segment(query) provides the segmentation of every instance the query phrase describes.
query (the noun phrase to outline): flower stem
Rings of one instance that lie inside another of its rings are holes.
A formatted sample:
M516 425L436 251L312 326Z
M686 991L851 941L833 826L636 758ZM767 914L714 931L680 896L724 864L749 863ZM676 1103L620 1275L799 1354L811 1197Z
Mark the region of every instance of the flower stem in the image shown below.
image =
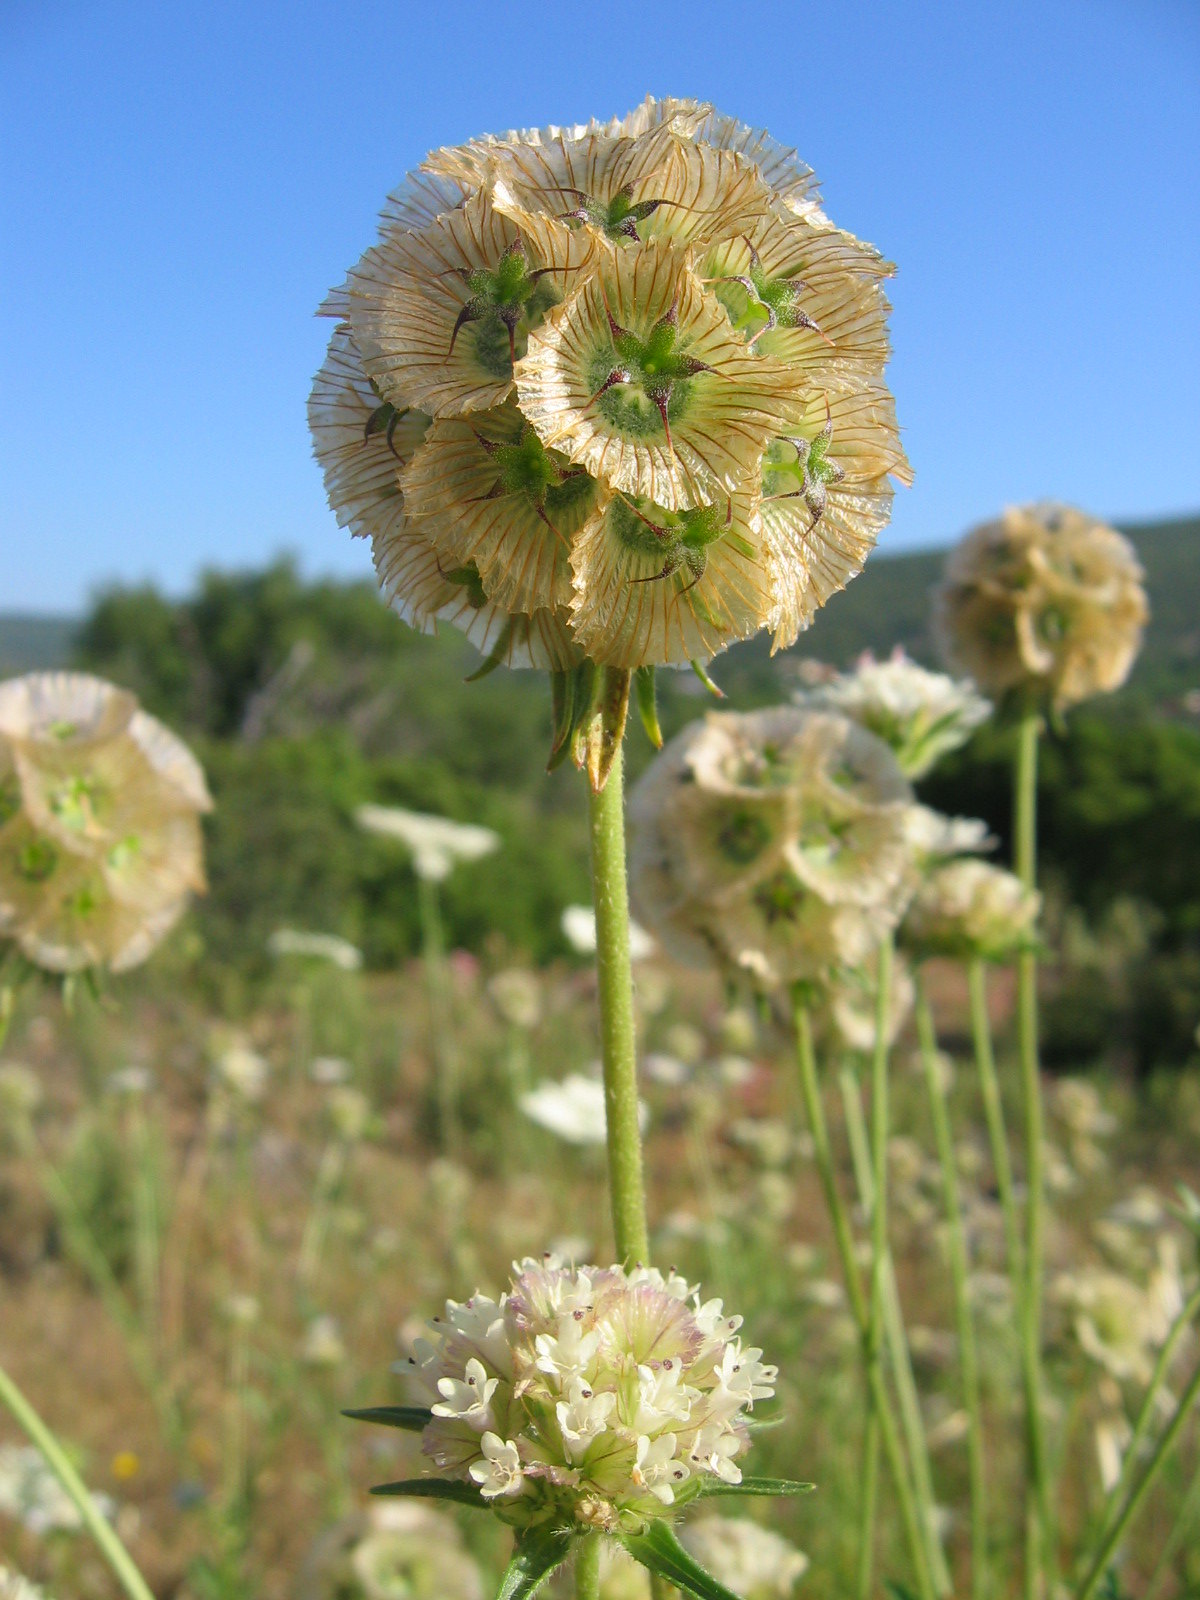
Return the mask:
M933 1582L939 1595L950 1596L953 1586L935 1526L932 1471L892 1257L888 1250L884 1274L884 1326L899 1405L899 1416L910 1461L918 1509L928 1538L928 1553ZM860 1202L868 1215L874 1202L869 1146L859 1084L848 1066L840 1076L847 1130Z
M1144 1501L1183 1426L1192 1407L1200 1396L1200 1366L1198 1366L1173 1415L1141 1477L1128 1495L1120 1512L1103 1540L1085 1579L1077 1592L1076 1600L1090 1600L1104 1576L1123 1535Z
M600 1571L601 1537L596 1531L585 1535L576 1541L574 1556L575 1600L600 1600Z
M794 994L794 1017L800 1086L813 1140L815 1159L846 1284L851 1310L859 1331L870 1400L878 1418L881 1443L891 1471L921 1600L934 1600L935 1592L930 1575L928 1556L889 1395L880 1365L866 1360L870 1310L867 1297L860 1278L850 1220L839 1191L817 1073L810 1016L801 992Z
M430 1019L430 1041L440 1139L444 1154L454 1156L457 1146L457 1063L450 1035L447 996L445 945L437 882L425 875L418 874L418 901Z
M597 944L597 970L606 1115L609 1182L616 1255L626 1265L649 1262L649 1250L638 1101L624 817L623 750L618 748L606 784L598 794L589 788L589 820Z
M954 1151L944 1085L941 1079L932 1013L918 975L916 1018L920 1049L929 1097L935 1138L941 1169L958 1337L960 1369L968 1428L968 1454L972 1567L972 1594L975 1600L983 1600L989 1591L984 1446L977 1348L968 1290L968 1260Z
M1029 1600L1041 1592L1050 1539L1050 1529L1043 1426L1041 1369L1044 1181L1043 1174L1043 1117L1038 1050L1037 959L1034 949L1020 950L1017 960L1017 1019L1019 1056L1024 1104L1026 1189L1025 1292L1022 1298L1021 1358L1026 1414L1027 1496L1025 1593ZM1027 888L1036 888L1036 799L1039 714L1033 706L1026 706L1019 721L1014 804L1014 858L1017 875Z
M1200 1469L1197 1469L1186 1493L1174 1525L1163 1544L1155 1567L1151 1574L1143 1594L1143 1600L1156 1600L1164 1578L1168 1575L1169 1566L1182 1540L1188 1535L1192 1523L1200 1509Z
M1023 1249L1017 1211L1007 1133L995 1064L987 1006L986 969L982 960L976 957L968 963L968 978L972 1032L977 1072L983 1103L997 1188L1000 1198L1009 1268L1018 1314L1023 1300Z
M130 1600L154 1600L154 1596L116 1532L100 1511L88 1490L55 1437L4 1369L0 1366L0 1399L43 1456L79 1513L83 1523L103 1554Z
M866 1341L868 1362L882 1368L883 1280L888 1249L887 1208L889 1095L888 1072L888 1030L890 1022L893 943L890 934L881 941L878 951L874 1047L872 1056L871 1125L872 1201L870 1209L872 1242L869 1315ZM859 1600L867 1600L871 1590L879 1456L879 1419L873 1403L869 1405L863 1441L861 1521L857 1590Z

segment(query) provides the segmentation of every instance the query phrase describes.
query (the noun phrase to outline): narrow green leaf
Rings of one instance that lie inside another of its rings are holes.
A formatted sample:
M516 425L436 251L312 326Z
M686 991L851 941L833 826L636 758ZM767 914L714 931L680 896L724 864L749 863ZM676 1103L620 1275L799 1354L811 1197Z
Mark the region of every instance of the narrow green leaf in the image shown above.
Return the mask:
M344 1410L341 1414L346 1418L419 1433L432 1421L432 1412L426 1408L409 1406L384 1405L367 1408Z
M721 699L725 698L724 692L715 682L709 673L705 664L696 659L691 659L692 669L696 676L714 698Z
M787 1419L783 1414L765 1417L748 1416L742 1419L744 1424L750 1433L754 1434L775 1429L783 1425Z
M481 1509L488 1509L488 1503L473 1484L451 1479L423 1478L397 1481L373 1487L369 1493L380 1496L426 1498L451 1501Z
M635 681L638 710L644 729L651 744L657 749L662 749L663 737L657 707L655 667L643 666L635 670Z
M650 1523L643 1535L622 1535L622 1542L631 1555L650 1571L699 1600L738 1600L734 1593L723 1586L692 1558L680 1543L670 1525L663 1521L657 1520Z
M706 1480L697 1498L716 1496L749 1496L776 1497L791 1496L815 1492L817 1487L815 1483L764 1477L743 1477L738 1484L725 1483L719 1480Z
M552 739L547 771L553 771L562 761L567 753L571 733L573 729L577 676L574 670L569 669L550 672L552 698Z
M569 1533L543 1528L527 1531L517 1538L512 1558L504 1574L496 1600L528 1600L548 1577L563 1563L569 1553L572 1537Z

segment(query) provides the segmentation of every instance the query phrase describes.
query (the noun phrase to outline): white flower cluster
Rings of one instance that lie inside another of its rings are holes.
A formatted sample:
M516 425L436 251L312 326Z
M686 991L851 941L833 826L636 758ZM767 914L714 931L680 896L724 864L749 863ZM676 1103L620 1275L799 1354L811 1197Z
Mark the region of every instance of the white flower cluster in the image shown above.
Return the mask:
M510 1289L495 1300L479 1293L464 1303L447 1302L445 1317L431 1324L434 1341L418 1340L412 1365L433 1410L423 1436L423 1449L443 1473L475 1483L484 1497L511 1522L631 1531L704 1490L705 1482L740 1483L737 1459L749 1445L745 1414L773 1393L776 1371L736 1337L742 1318L725 1314L720 1300L704 1301L680 1276L645 1267L570 1267L550 1255L516 1263Z
M519 1097L519 1107L532 1121L572 1145L601 1145L605 1143L607 1131L604 1089L600 1079L575 1073L560 1081L545 1080ZM644 1133L650 1112L644 1102L639 1101L639 1125Z
M292 956L325 961L344 971L358 971L362 965L362 952L348 940L336 935L280 927L271 934L267 943L268 952L277 959Z
M942 756L966 742L972 731L990 716L992 708L969 681L926 669L910 659L899 646L888 659L878 662L869 651L856 662L854 669L801 696L800 700L840 711L890 744L905 775L915 780L927 774Z
M904 922L904 942L919 955L944 955L966 959L975 955L993 961L1005 961L1034 940L1042 899L1036 891L1027 887L1012 873L993 864L973 859L957 859L935 867L918 887Z
M1128 1273L1093 1264L1060 1276L1054 1284L1054 1298L1067 1309L1075 1337L1082 1354L1118 1382L1131 1382L1142 1388L1150 1382L1157 1356L1184 1306L1184 1287L1175 1241L1167 1234L1159 1238L1155 1262L1141 1283Z
M357 809L356 820L365 830L396 839L410 849L414 870L419 878L439 883L448 877L457 863L479 861L499 848L502 839L493 830L473 824L463 824L439 816L365 803Z
M0 1600L47 1600L43 1590L19 1574L0 1564Z
M808 1558L779 1534L748 1519L706 1515L689 1524L682 1532L681 1543L723 1585L744 1600L788 1600L809 1566Z
M58 1532L76 1532L83 1526L79 1511L45 1461L40 1451L31 1445L0 1445L0 1513L18 1521L33 1534L39 1537ZM97 1492L93 1497L103 1514L111 1519L116 1510L115 1503L106 1495Z

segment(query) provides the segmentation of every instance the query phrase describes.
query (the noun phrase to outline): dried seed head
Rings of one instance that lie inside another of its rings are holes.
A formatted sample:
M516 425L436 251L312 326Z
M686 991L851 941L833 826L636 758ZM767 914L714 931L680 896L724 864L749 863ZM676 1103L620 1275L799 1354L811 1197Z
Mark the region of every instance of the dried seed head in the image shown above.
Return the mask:
M885 261L821 216L809 170L779 143L695 101L648 101L623 120L516 132L436 151L386 202L379 237L321 308L339 322L310 403L310 419L332 506L353 532L369 535L389 600L409 624L426 630L445 620L464 629L493 663L571 668L586 658L620 670L707 657L767 626L784 645L860 567L890 511L891 477L908 478L882 369L888 357Z

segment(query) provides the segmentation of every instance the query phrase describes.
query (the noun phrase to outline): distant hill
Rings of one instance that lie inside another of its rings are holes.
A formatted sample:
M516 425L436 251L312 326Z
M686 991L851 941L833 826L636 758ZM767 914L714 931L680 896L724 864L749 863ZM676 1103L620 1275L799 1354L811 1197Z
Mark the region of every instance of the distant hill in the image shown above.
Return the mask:
M0 613L0 676L62 666L68 662L77 625L72 620L61 617L18 613Z
M844 592L834 596L788 655L846 666L866 648L883 654L899 644L916 658L934 665L939 654L931 630L930 590L939 582L947 551L939 548L898 555L874 557ZM1151 618L1141 653L1124 696L1142 703L1170 701L1200 686L1200 515L1166 521L1123 525L1122 530L1136 547L1145 571ZM758 639L729 653L715 668L723 683L729 675L726 660L734 667L737 680L744 674L757 679L766 667L769 649Z
M735 703L746 704L776 697L782 683L793 681L799 661L810 657L844 667L866 648L882 654L900 644L918 659L935 662L938 653L930 632L930 591L939 579L946 552L940 548L872 559L861 576L831 600L793 650L772 660L765 637L737 646L718 659L714 672ZM1145 567L1152 617L1141 656L1123 699L1169 706L1200 684L1200 515L1173 520L1124 526ZM70 664L82 626L70 618L0 613L0 675ZM473 654L450 629L440 639L411 641L387 675L395 689L398 676L453 680L470 669ZM668 708L680 695L689 700L699 686L687 675L665 674L663 688ZM143 690L136 672L125 672L102 651L97 666ZM379 643L373 628L374 642L361 638L351 653L359 658ZM320 585L322 592L364 590L365 584ZM306 709L322 721L322 709L310 704Z

